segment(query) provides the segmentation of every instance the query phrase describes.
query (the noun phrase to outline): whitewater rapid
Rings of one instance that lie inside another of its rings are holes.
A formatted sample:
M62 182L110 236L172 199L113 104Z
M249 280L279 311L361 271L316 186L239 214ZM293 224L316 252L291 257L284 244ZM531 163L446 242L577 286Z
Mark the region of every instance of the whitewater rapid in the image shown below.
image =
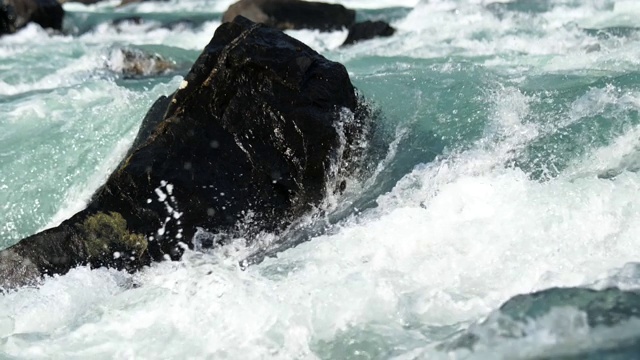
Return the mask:
M136 274L80 267L66 275L46 279L40 287L23 289L0 296L0 356L22 359L192 359L530 358L595 337L615 337L638 332L635 324L590 331L574 320L577 309L565 308L531 325L535 334L519 341L495 335L472 352L467 349L444 350L438 345L491 315L505 301L515 295L558 286L620 287L639 290L637 235L640 231L640 72L640 31L616 37L583 30L635 25L640 6L631 0L550 1L547 9L491 13L483 0L381 1L337 1L375 18L381 9L394 7L390 20L399 32L394 36L340 49L347 31L325 34L312 31L289 32L330 58L345 63L354 84L384 114L381 125L394 142L383 150L388 154L375 179L364 179L336 202L368 205L339 218L325 233L243 270L239 263L255 249L241 240L210 253L187 252L183 261L159 263ZM114 26L101 23L80 34L52 35L34 26L0 39L0 242L4 248L33 232L56 225L80 209L124 156L146 111L158 96L171 93L181 83L181 75L125 80L108 69L114 47L137 46L176 60L185 71L219 24L218 16L232 1L194 1L150 2L116 10L112 1L92 6L65 4L68 12L110 18L130 14L147 14L161 22L161 14L214 14L194 28L165 29L151 24Z

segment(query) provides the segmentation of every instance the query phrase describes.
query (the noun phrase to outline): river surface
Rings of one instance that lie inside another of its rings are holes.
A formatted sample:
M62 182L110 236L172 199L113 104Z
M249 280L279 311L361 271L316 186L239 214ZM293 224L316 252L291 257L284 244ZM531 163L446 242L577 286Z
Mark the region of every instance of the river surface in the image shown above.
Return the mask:
M580 309L561 305L544 317L526 321L524 336L504 335L499 321L491 322L501 304L514 296L557 286L640 290L640 286L640 185L640 2L628 0L542 0L492 4L479 0L334 0L358 10L358 19L386 19L398 30L394 36L340 48L348 32L288 31L325 56L345 65L355 86L382 115L376 120L389 141L379 150L384 154L368 177L352 181L341 198L327 198L325 206L331 210L322 228L299 245L271 254L263 261L245 268L239 264L272 244L289 244L288 238L239 239L221 249L205 253L189 251L182 261L158 263L134 275L107 269L76 268L66 275L48 278L38 288L25 288L0 296L0 359L530 359L597 348L603 341L640 333L638 321L595 328L583 325ZM81 209L126 153L148 108L160 96L174 91L215 30L230 1L177 0L120 7L112 0L95 5L66 4L65 34L51 34L34 25L0 39L0 248L8 247L24 237L57 224ZM122 77L122 47L156 53L176 63L179 70L162 76ZM473 346L453 346L455 338L471 330L481 335ZM112 20L138 15L144 22ZM617 358L635 358L633 352Z

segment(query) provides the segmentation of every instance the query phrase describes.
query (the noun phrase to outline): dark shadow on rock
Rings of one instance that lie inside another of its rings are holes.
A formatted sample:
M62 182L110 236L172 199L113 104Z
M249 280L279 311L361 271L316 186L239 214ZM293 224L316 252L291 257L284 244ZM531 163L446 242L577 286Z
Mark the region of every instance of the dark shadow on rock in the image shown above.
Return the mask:
M10 5L6 4L0 4L0 35L4 34L8 34L12 33L16 31L16 16L14 7Z
M36 23L44 28L48 28L56 30L62 30L64 15L64 11L61 5L55 0L0 0L0 35L12 33L32 22Z
M234 22L221 25L192 68L180 87L172 96L160 99L152 106L128 155L91 200L87 208L56 227L27 238L0 253L0 286L13 287L34 282L34 274L61 274L78 265L106 266L133 271L155 260L178 259L199 229L213 233L235 232L242 223L242 235L250 239L260 231L280 232L296 219L308 213L321 202L328 191L341 191L345 177L357 167L362 149L358 142L367 135L368 113L361 105L343 65L326 59L302 43L275 29L238 17Z

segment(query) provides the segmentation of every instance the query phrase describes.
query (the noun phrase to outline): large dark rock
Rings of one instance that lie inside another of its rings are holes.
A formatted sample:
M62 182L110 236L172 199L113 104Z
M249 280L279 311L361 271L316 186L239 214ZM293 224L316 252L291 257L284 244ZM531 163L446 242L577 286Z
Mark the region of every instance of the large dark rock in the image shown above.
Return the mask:
M345 68L341 64L329 61L302 43L276 30L240 17L233 22L221 25L177 91L172 96L160 98L152 107L143 122L138 135L124 161L93 197L87 208L56 227L25 239L0 254L0 284L11 287L28 283L44 273L64 273L76 265L106 266L134 270L155 260L180 258L184 246L190 245L197 231L201 239L205 234L236 233L250 238L261 231L279 232L320 203L328 191L338 191L344 184L344 176L358 163L359 141L366 132L365 117Z
M57 30L62 30L64 15L64 11L61 5L55 0L0 0L0 35L12 33L31 22L35 22L44 28L49 28Z
M365 21L351 25L347 38L342 45L343 46L354 44L361 41L372 39L378 37L387 37L392 36L396 30L387 23L383 21Z
M283 30L288 29L315 29L323 31L339 30L343 28L348 28L355 23L355 11L348 9L341 5L298 0L241 0L229 7L223 15L222 22L230 22L237 16L243 16L255 22L260 23Z

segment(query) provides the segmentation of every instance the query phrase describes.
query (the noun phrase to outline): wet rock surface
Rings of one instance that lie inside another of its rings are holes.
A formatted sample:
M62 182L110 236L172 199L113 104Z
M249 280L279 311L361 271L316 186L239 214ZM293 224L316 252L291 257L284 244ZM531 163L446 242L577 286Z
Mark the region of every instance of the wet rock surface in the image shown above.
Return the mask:
M608 331L618 331L613 327L629 325L630 320L640 324L640 294L636 291L626 291L615 287L598 290L586 288L571 287L567 288L552 288L528 294L517 295L507 301L484 321L471 327L453 340L441 345L441 350L451 351L463 348L474 349L496 343L498 339L511 339L515 341L533 336L540 332L545 332L553 336L561 337L565 334L584 333L598 329L604 334ZM558 349L544 357L535 357L543 359L598 359L613 356L628 358L629 354L635 354L640 345L640 335L636 332L615 341L594 342L568 349Z
M393 35L396 30L387 23L383 21L367 21L363 22L357 23L350 27L347 38L341 46L351 45L361 41L368 40L379 37L388 37Z
M596 290L585 288L552 288L534 293L515 296L502 305L499 309L501 313L510 317L515 320L522 321L526 319L536 319L549 313L551 309L564 306L575 308L586 313L589 326L594 327L599 325L612 326L634 317L640 317L640 294L632 291L624 291L617 288L612 288L601 290Z
M240 18L219 27L178 90L172 96L159 98L143 121L138 135L125 159L93 197L87 208L56 227L27 238L0 253L0 286L11 287L32 283L35 274L61 274L78 265L107 266L134 271L154 260L177 259L196 234L238 233L249 238L261 231L278 232L319 204L328 192L337 191L344 185L344 175L358 163L358 142L366 133L368 118L342 65L325 59L307 46L275 29Z
M176 64L155 53L149 53L138 49L123 48L112 51L106 63L106 67L112 71L121 74L125 77L134 77L160 75L165 74L176 69Z
M36 23L44 28L48 28L56 30L62 30L64 15L64 11L61 5L55 0L0 0L0 35L12 33L32 22Z
M231 22L237 16L243 16L255 22L264 24L281 30L292 29L316 29L322 31L338 30L349 27L355 23L355 11L341 5L299 0L242 0L230 6L223 15L222 22Z

